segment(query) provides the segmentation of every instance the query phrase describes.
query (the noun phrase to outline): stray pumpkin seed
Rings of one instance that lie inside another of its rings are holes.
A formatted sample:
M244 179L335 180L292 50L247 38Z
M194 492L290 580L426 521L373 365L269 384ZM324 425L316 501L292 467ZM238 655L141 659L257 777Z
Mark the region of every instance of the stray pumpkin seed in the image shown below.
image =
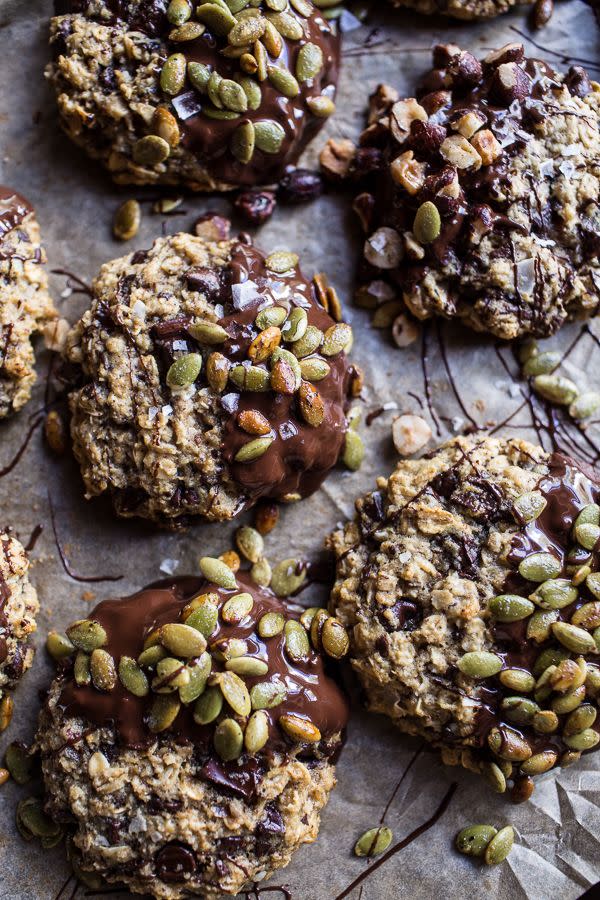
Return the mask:
M46 648L51 657L55 660L61 660L67 658L73 654L75 650L74 646L67 636L55 631L50 631L47 636L46 643Z
M163 646L177 657L187 658L196 657L205 651L206 647L206 640L203 634L198 630L187 624L179 623L169 623L162 626L160 630L160 639Z
M563 732L563 741L571 750L582 751L591 749L597 745L600 741L600 734L591 728L587 728L582 731L573 735L565 735Z
M464 654L457 662L457 666L462 673L470 677L479 678L485 678L490 677L496 674L502 669L503 665L502 658L495 654L487 651L472 651Z
M533 388L535 392L545 399L552 403L559 405L570 405L576 400L579 394L579 390L576 384L568 378L562 376L549 374L543 375L536 376L533 380Z
M534 376L544 375L552 373L560 364L561 360L561 355L553 351L546 351L537 354L529 358L525 363L523 367L523 375L527 377Z
M350 429L346 432L344 442L344 447L342 455L342 460L345 466L352 471L357 471L360 467L364 459L365 451L363 442L359 434L355 431Z
M499 830L496 835L492 838L485 851L484 856L485 863L488 865L495 865L500 863L506 859L509 854L514 842L514 829L510 826L506 826Z
M269 720L267 714L261 710L257 710L250 717L244 733L244 744L247 751L252 754L260 751L267 743L269 735Z
M194 720L197 724L204 725L209 724L214 721L220 715L223 704L223 696L219 688L215 686L211 686L206 689L196 702L193 715Z
M218 323L201 320L187 327L191 336L200 343L211 346L221 344L227 340L229 336L226 330Z
M269 374L264 368L249 365L237 364L230 369L229 374L229 378L240 390L260 392L265 392L271 389L270 378Z
M314 115L319 118L327 118L333 114L336 108L333 100L324 94L319 96L307 97L306 104Z
M44 813L41 799L30 797L19 802L16 811L16 823L20 834L27 840L35 837L41 840L44 847L49 848L56 845L62 838L63 834L62 828Z
M470 825L462 829L457 835L455 841L456 848L460 853L478 858L483 857L487 847L492 839L498 833L496 828L490 825Z
M115 214L113 222L113 234L118 240L127 241L133 238L138 232L141 220L141 207L137 200L133 199L129 199L119 206Z
M123 687L135 696L140 697L146 696L149 692L149 685L147 677L138 664L134 659L128 656L122 656L119 661L118 674Z
M257 629L259 636L265 638L270 638L279 634L283 631L285 624L285 618L282 613L273 611L264 614L258 622Z
M297 558L287 558L278 563L273 570L271 581L271 587L276 596L281 597L287 597L295 593L305 581L307 577L307 571L305 566Z
M581 757L581 752L573 751L566 751L562 755L559 761L560 766L564 768L569 766L579 761Z
M357 841L354 847L354 854L358 857L373 857L385 852L392 842L393 833L387 826L382 825L365 831Z
M25 744L19 741L15 741L10 743L6 749L5 754L4 761L10 775L17 784L23 785L30 781L33 776L35 767L35 758L29 751Z
M324 379L330 373L330 366L326 361L318 357L310 357L300 360L300 365L301 377L306 380L312 382L318 382Z
M577 419L585 419L590 417L600 409L600 393L593 391L586 391L570 404L568 412L571 417Z
M507 786L506 777L499 766L493 762L486 762L482 764L482 774L493 789L498 793L505 793Z
M277 682L260 682L252 686L250 693L251 703L252 709L271 709L281 704L284 700L287 694L286 688L284 684Z
M347 323L336 323L328 328L325 332L321 352L324 356L331 357L349 348L352 341L352 329Z
M265 258L265 265L268 270L279 274L283 274L296 268L300 259L296 253L285 251L275 251Z
M160 694L154 698L153 702L147 717L147 725L151 732L155 733L159 733L170 727L176 719L181 707L181 704L177 695L173 693L169 694Z
M493 616L497 621L504 622L512 622L521 620L526 618L534 612L535 608L534 604L529 600L517 595L504 594L496 597L489 601L488 607Z
M537 518L543 511L548 503L546 499L539 491L532 491L521 495L514 503L513 507L521 523L527 523Z
M290 713L280 716L278 721L280 726L287 735L295 741L304 742L315 743L321 740L321 734L319 730L310 720L299 715Z
M88 652L101 647L107 642L107 635L105 630L100 623L87 619L75 621L66 629L66 633L75 648Z
M188 387L194 383L198 377L200 373L202 365L202 356L197 353L190 353L179 356L171 365L167 373L166 379L168 386L173 388L184 387Z
M266 558L264 558L253 564L250 573L251 577L255 584L261 587L267 587L270 585L272 577L272 572L271 567Z
M280 124L272 120L259 120L254 123L256 147L265 153L270 154L277 154L281 148L286 133Z
M310 651L310 643L306 632L302 625L296 620L288 620L285 625L284 629L285 639L285 648L287 656L294 662L298 662L305 661L309 655Z
M563 622L555 622L552 626L552 632L559 642L568 649L577 653L594 653L598 651L593 637L583 629L569 623Z
M413 224L413 233L417 241L422 244L432 243L438 237L441 231L441 218L438 209L432 201L425 201L417 210Z
M226 718L219 723L214 731L213 741L215 749L223 761L231 761L238 758L242 754L243 748L243 733L239 724L233 718Z
M219 559L212 557L202 557L199 561L199 566L202 573L208 581L226 590L234 590L237 586L235 575L229 567Z
M179 689L179 697L182 703L189 704L197 700L204 691L209 677L211 673L212 661L210 654L204 651L199 657L189 660L186 665L186 669L188 673L188 679L187 684L182 685Z
M73 672L74 680L79 687L89 685L91 681L90 664L90 655L80 650L75 657Z
M323 626L320 637L323 649L328 656L338 660L344 657L347 653L349 649L349 639L348 634L344 626L335 617L328 617Z
M235 538L238 549L246 559L253 563L258 562L262 557L264 549L264 540L261 534L254 528L250 526L243 526L237 530Z

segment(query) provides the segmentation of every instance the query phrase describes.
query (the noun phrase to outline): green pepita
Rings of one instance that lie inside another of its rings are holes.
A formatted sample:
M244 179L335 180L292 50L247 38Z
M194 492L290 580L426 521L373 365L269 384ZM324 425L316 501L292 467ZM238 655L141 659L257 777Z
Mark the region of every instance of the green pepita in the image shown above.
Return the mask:
M349 649L349 638L346 630L340 621L333 617L328 617L324 623L321 632L320 638L323 649L328 656L338 660L343 658L347 653Z
M35 758L29 751L25 744L19 741L15 741L10 743L6 749L4 761L7 768L11 776L17 784L23 785L30 781L33 776L35 767Z
M504 698L501 704L501 708L505 715L506 719L515 724L522 725L529 724L534 715L540 708L538 704L531 700L523 697L515 696Z
M159 733L169 728L174 722L180 710L181 706L178 696L173 693L169 694L160 694L154 698L153 702L147 717L147 725L151 732L155 733Z
M250 571L251 577L255 584L262 587L267 587L271 584L272 574L271 567L265 557L253 565Z
M334 356L343 351L349 348L352 341L352 329L347 323L336 323L328 328L325 333L321 349L321 353L325 356L329 357Z
M587 728L582 731L571 736L563 734L563 741L571 750L582 751L589 750L596 746L600 741L600 734L592 728Z
M244 744L247 751L252 754L258 752L266 745L269 735L269 720L267 714L261 710L256 710L250 717L244 733Z
M188 0L170 0L167 10L167 20L173 25L178 26L183 24L191 17L191 8Z
M534 689L535 685L535 678L530 672L520 669L505 669L499 673L499 679L503 686L507 687L508 689L518 691L524 693L528 693Z
M113 221L113 234L118 240L127 241L133 238L138 232L141 220L141 208L139 202L134 199L129 199L120 205L115 214Z
M237 160L243 164L249 163L253 158L255 146L255 132L253 123L247 120L241 123L235 130L231 138L230 145L231 152Z
M267 71L268 79L278 92L287 98L292 99L298 96L300 92L300 87L295 77L287 68L281 66L267 65Z
M55 631L48 632L46 643L46 648L48 652L54 660L60 660L65 659L72 655L75 651L75 647L67 636Z
M555 732L559 726L559 720L557 714L551 710L540 710L539 712L535 713L532 719L531 724L535 731L542 734L550 734Z
M197 7L196 12L197 18L206 25L213 34L222 37L228 36L228 35L236 24L236 20L227 7L211 2L206 2Z
M597 524L586 523L575 526L575 537L579 544L586 549L591 551L595 549L600 539L600 528Z
M354 847L354 852L357 857L373 857L385 852L392 842L393 833L387 826L381 825L365 831L357 841Z
M262 616L258 622L257 628L259 636L266 638L270 638L279 634L283 631L285 624L285 618L281 612L267 612Z
M151 684L153 691L160 694L166 694L175 692L189 684L189 672L181 660L170 657L166 657L157 663L156 670L156 675Z
M559 365L561 361L561 354L553 351L546 351L537 354L529 358L525 363L523 367L523 375L527 377L534 376L544 375L552 373Z
M206 93L208 88L208 84L212 74L210 67L202 63L196 62L189 62L187 66L187 71L189 79L194 88L201 93Z
M588 418L595 414L600 408L600 393L593 391L586 391L579 396L575 401L570 404L568 412L571 417L579 420Z
M318 118L327 118L335 112L335 104L333 100L324 94L321 95L307 98L306 104L314 115Z
M215 749L223 761L231 761L238 758L241 754L243 749L243 733L239 724L233 718L226 718L219 723L214 731L213 741Z
M164 647L176 656L184 658L197 657L206 650L206 639L202 633L188 624L178 623L169 623L162 626L160 630L160 640Z
M160 78L160 86L164 93L174 96L181 92L184 87L187 61L185 55L181 53L177 53L168 57L162 68Z
M537 518L543 511L548 503L546 499L539 491L533 491L521 495L514 503L514 509L520 522L527 523Z
M237 587L237 583L234 572L223 562L220 559L212 557L202 557L199 561L199 566L202 573L208 581L226 590L232 590Z
M418 209L413 224L413 234L418 242L424 244L430 243L437 239L441 231L441 218L438 210L434 203L430 201L425 201Z
M531 596L531 599L540 607L546 609L561 609L575 602L577 598L578 594L577 588L573 587L570 581L566 579L557 578L551 579L541 584Z
M226 671L216 675L216 680L225 699L234 712L241 716L245 716L249 715L251 708L250 696L247 688L244 682L235 672Z
M292 343L300 340L305 336L308 326L308 320L306 310L300 307L295 307L290 313L286 321L281 330L282 337L284 341Z
M263 152L269 154L277 154L281 148L286 133L280 124L272 120L259 120L254 123L255 133L255 140L257 148Z
M557 610L538 610L528 619L526 634L528 639L535 641L537 643L542 643L549 639L552 624L558 620L559 614Z
M484 858L487 865L495 865L500 863L506 859L509 854L514 842L514 831L512 826L505 826L492 838L485 851Z
M464 654L458 661L457 666L462 673L470 677L477 678L485 678L490 677L496 674L503 668L503 659L496 654L486 651L472 651Z
M219 688L215 686L211 686L206 689L196 702L193 716L194 720L197 724L204 725L209 724L217 719L221 712L223 704L223 696Z
M306 82L316 77L323 67L324 61L323 53L320 46L311 42L307 42L299 50L296 62L296 76L299 82Z
M357 471L360 467L364 459L365 451L363 442L359 434L353 430L348 430L345 435L344 443L344 447L342 455L342 460L345 466L352 471Z
M312 382L318 382L324 379L330 373L330 366L326 361L318 357L309 357L300 360L300 365L301 377L306 380ZM356 468L360 467L360 462L359 464Z
M552 403L559 405L570 405L576 400L579 394L579 390L576 384L568 378L557 375L548 374L536 376L533 380L533 388L535 392L545 399Z
M85 686L89 685L91 681L90 664L90 655L82 651L79 651L75 658L73 672L74 680L78 686Z
M563 734L570 736L577 734L591 727L595 723L597 716L597 711L596 707L590 704L583 704L569 715L564 725Z
M277 597L287 597L295 593L305 581L307 577L307 572L306 567L297 558L287 558L278 563L273 570L271 581L271 588Z
M107 641L107 635L105 630L98 622L87 619L76 621L66 629L66 634L76 649L90 652L105 645Z
M188 353L180 356L173 362L168 371L166 377L167 383L171 388L188 387L194 383L199 376L202 366L202 356L197 353Z
M512 622L521 620L527 617L533 613L535 608L533 603L529 600L517 595L504 594L496 597L489 601L488 607L492 615L497 621L504 622Z
M246 463L251 462L263 456L274 441L274 437L270 436L263 436L252 440L243 445L237 452L234 457L235 461Z
M518 569L520 575L527 580L535 582L543 582L549 579L557 577L560 573L562 567L560 561L551 553L541 551L535 552L524 558L520 563Z
M137 662L132 658L128 656L122 656L119 662L118 671L119 678L124 688L135 696L140 697L146 696L149 692L149 685L147 677Z
M198 321L187 327L191 336L200 343L209 346L221 344L228 339L228 333L222 326L215 322L203 321Z
M203 652L199 657L189 660L186 665L186 669L188 673L188 683L179 687L179 697L182 703L189 704L197 700L204 692L209 677L211 673L212 664L211 655L207 652Z
M251 703L252 709L271 709L281 704L286 697L287 693L285 685L279 682L260 682L252 686L250 693Z
M555 622L552 626L552 632L559 642L568 649L577 653L597 653L597 648L594 639L588 632L583 629L569 623L563 622Z
M239 364L232 367L229 373L229 377L236 387L243 391L265 392L270 390L270 378L269 374L265 369L255 366Z
M298 662L305 661L309 655L310 651L310 643L306 632L302 625L296 620L288 620L285 625L284 631L285 637L285 648L287 656L294 662Z
M253 563L257 562L262 558L264 550L264 540L261 534L255 528L248 526L243 526L237 530L235 535L236 545L241 554L248 560Z
M498 833L496 828L490 825L471 825L462 829L457 835L455 841L456 848L460 853L478 858L483 857L486 849L493 837Z

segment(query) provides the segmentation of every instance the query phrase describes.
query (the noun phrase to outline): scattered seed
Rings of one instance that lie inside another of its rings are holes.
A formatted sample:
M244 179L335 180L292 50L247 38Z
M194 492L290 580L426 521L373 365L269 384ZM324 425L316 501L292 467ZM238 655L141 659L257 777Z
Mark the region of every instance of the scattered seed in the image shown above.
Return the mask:
M352 329L347 323L337 323L328 328L325 333L321 349L321 353L325 356L330 357L349 349L352 342Z
M593 653L597 652L596 644L593 637L583 629L569 623L563 622L555 622L552 626L552 631L557 640L568 649L577 653Z
M527 523L537 518L543 511L548 503L546 499L539 491L533 491L521 495L515 502L513 507L521 523Z
M248 391L265 392L271 389L271 382L269 373L263 368L239 364L232 367L229 373L230 380L241 390Z
M566 579L553 578L541 584L531 596L537 605L545 609L560 609L573 603L577 599L578 593L577 588L573 587L570 581Z
M342 623L333 617L328 617L323 625L321 633L321 641L323 649L328 656L338 660L344 657L347 653L349 649L349 639L348 634Z
M105 630L98 622L88 619L83 619L73 623L66 629L66 633L75 648L88 652L101 647L107 642L107 635Z
M255 145L255 128L251 121L247 120L240 123L231 136L230 147L232 153L238 161L245 165L251 161L254 155ZM242 93L246 96L242 88Z
M230 671L226 671L218 674L218 684L225 699L234 712L241 716L248 716L251 710L250 696L247 688L243 680L236 674Z
M55 631L50 631L46 640L46 648L48 652L54 660L59 660L67 658L73 654L75 650L74 646L67 636Z
M310 80L316 77L323 67L324 62L323 53L320 46L311 42L308 42L300 48L296 61L296 78L302 83Z
M256 147L260 150L269 154L274 154L278 153L285 137L284 129L277 122L270 120L261 120L254 123Z
M490 825L470 825L462 829L457 835L455 841L456 848L460 853L478 858L483 856L490 842L497 834L497 829Z
M529 377L550 374L560 365L561 357L559 353L551 351L546 351L535 355L529 358L523 366L523 375Z
M187 329L192 337L200 343L209 346L221 344L227 340L229 336L225 328L214 322L204 321L199 321L190 325Z
M0 698L0 732L3 732L10 724L13 714L14 705L11 695L6 694Z
M117 681L117 673L113 657L106 651L100 648L98 648L92 651L90 658L90 672L93 684L96 689L100 691L109 692L115 688Z
M263 558L253 565L250 571L250 574L254 582L259 586L263 587L267 587L271 584L272 574L271 567L267 560Z
M582 394L570 404L568 412L571 417L579 420L588 418L595 414L600 408L600 393L591 391L587 391Z
M133 238L138 232L141 220L141 207L137 200L133 199L129 199L119 206L115 214L113 222L113 233L116 238L123 241L127 241Z
M189 704L197 700L204 692L209 677L211 673L212 661L210 654L204 651L199 657L189 660L186 667L189 676L187 683L179 688L179 697L182 703Z
M330 373L330 366L326 361L317 357L311 357L300 360L300 367L301 377L311 382L318 382L324 379Z
M577 399L579 392L576 384L569 379L562 376L547 374L549 375L538 375L533 380L533 388L535 392L545 399L553 403L560 405L570 405Z
M314 115L319 118L327 118L335 112L335 104L331 98L325 95L319 95L321 96L307 97L306 104Z
M439 212L434 203L430 201L426 201L418 208L413 225L413 233L416 239L420 243L424 244L433 242L439 235L441 231L441 220Z
M23 785L30 781L34 773L35 763L35 759L24 743L17 741L13 741L7 747L5 753L4 761L10 775L17 784Z
M392 831L386 826L381 825L365 831L357 841L354 847L354 852L357 857L374 857L384 852L391 844L393 837Z
M488 607L493 617L500 622L514 622L526 618L534 612L535 608L534 604L529 600L517 595L504 594L496 597L489 601Z
M497 793L505 793L507 786L506 777L497 763L491 762L483 762L481 771L486 780Z
M281 704L285 699L287 692L285 686L279 682L260 682L252 686L250 693L251 703L252 709L271 709Z
M363 462L365 451L364 445L360 436L356 431L350 429L345 433L344 448L342 455L342 459L345 466L352 471L358 470Z
M509 854L514 842L514 829L510 826L506 826L497 832L488 845L485 851L484 858L487 865L495 865L505 860Z
M156 135L148 135L141 138L134 144L132 152L134 161L140 165L153 167L165 161L170 155L170 147L166 140Z
M535 582L543 582L549 579L557 577L560 573L561 569L561 563L556 557L549 553L545 552L534 552L521 561L518 570L520 575L526 579Z
M271 587L276 596L281 597L286 597L290 596L296 592L306 580L307 574L306 568L297 558L286 558L276 565L272 572Z
M235 575L228 566L224 564L221 560L211 557L202 557L199 562L200 569L205 578L210 582L226 590L234 590L237 586Z
M226 718L219 723L215 730L213 738L214 747L221 759L225 761L231 761L238 758L242 754L244 740L242 731L238 723L233 718Z

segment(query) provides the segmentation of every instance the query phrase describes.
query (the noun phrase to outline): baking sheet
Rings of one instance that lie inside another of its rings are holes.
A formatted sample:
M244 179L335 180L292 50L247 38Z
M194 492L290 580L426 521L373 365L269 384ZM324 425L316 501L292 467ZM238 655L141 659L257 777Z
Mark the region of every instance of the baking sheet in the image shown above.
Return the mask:
M580 765L538 778L532 801L516 807L486 789L474 775L442 767L436 754L420 751L418 742L398 734L383 720L355 708L338 771L338 786L324 812L318 843L303 848L269 885L286 885L294 900L333 900L369 867L374 871L349 897L370 900L387 898L482 897L574 900L600 879L600 786L599 755L588 755ZM45 633L85 614L95 602L114 593L115 585L79 583L64 573L49 519L49 494L55 507L59 537L73 569L80 574L123 573L118 591L125 594L160 576L169 559L178 573L195 571L199 555L218 553L230 546L233 526L199 526L180 536L152 531L140 524L115 521L102 502L85 503L77 470L70 459L57 460L46 453L38 430L16 469L0 481L0 523L12 526L24 542L38 523L45 528L34 550L32 576L42 602L35 663L16 693L14 723L0 738L0 754L12 739L32 739L40 693L53 672L42 647ZM52 269L65 267L89 282L102 262L125 251L111 238L110 222L117 204L130 195L150 200L157 192L117 188L62 136L57 127L52 97L43 80L50 0L0 0L0 180L25 193L37 208ZM429 47L437 41L456 42L480 55L523 34L529 53L536 53L532 37L545 48L538 53L560 68L569 55L590 62L592 78L600 76L599 34L591 12L580 0L560 3L549 26L533 36L527 27L525 7L494 22L468 25L392 12L379 0L367 25L347 33L337 115L327 124L327 136L354 137L360 131L368 92L380 81L388 81L411 96L416 76L429 66ZM372 330L367 313L346 303L346 312L357 334L353 356L365 371L364 412L388 407L363 433L368 446L365 462L359 473L335 472L316 496L283 511L279 527L267 539L267 553L272 562L295 554L314 559L320 550L320 536L352 512L354 498L373 486L375 477L393 466L390 424L397 412L418 412L431 419L425 402L420 343L401 351L393 347L386 333ZM433 408L440 418L440 439L467 425L469 415L479 424L501 421L522 403L520 389L504 371L492 341L443 326L442 343L464 410L451 385L435 327L429 332L428 367ZM264 249L287 248L299 251L306 272L326 270L343 297L349 299L358 235L344 199L330 194L300 209L279 208L257 240ZM23 841L14 829L14 806L28 791L10 782L0 788L0 897L23 900L86 896L86 890L70 880L63 846L47 852ZM479 821L515 825L520 838L505 865L485 869L452 851L453 836L465 823ZM454 782L459 785L440 821L378 868L351 855L356 838L378 822L391 799L385 820L400 842L430 818ZM229 211L229 200L202 196L185 198L182 215L161 221L145 202L142 229L125 250L147 247L160 232L187 228L198 214L213 209ZM30 416L42 407L48 355L41 353L37 363L40 379L31 402L14 420L0 425L0 469L22 444ZM567 359L568 373L600 388L600 351L587 334ZM61 314L73 322L86 306L86 297L65 290L65 278L54 276L51 284ZM566 328L553 343L565 348L580 329ZM509 424L527 425L531 421L526 406ZM325 137L319 137L305 159L311 166Z

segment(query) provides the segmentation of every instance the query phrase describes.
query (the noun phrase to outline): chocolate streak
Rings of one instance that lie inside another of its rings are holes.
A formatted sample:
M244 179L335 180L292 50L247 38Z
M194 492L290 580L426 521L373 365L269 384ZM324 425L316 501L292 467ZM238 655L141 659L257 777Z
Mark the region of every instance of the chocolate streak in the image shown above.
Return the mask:
M23 222L27 215L33 212L33 208L26 199L10 188L0 184L0 241L9 232Z
M297 616L288 609L267 589L259 589L243 574L238 573L239 587L232 591L217 588L198 577L183 577L159 581L128 597L109 599L99 604L90 616L105 628L109 639L105 647L117 664L123 654L137 659L143 648L144 640L151 631L163 624L179 620L184 607L192 597L206 591L217 592L223 601L242 590L253 594L254 605L251 615L235 626L220 620L209 642L209 647L222 640L240 638L248 642L248 655L257 656L268 662L270 672L262 677L243 677L249 689L256 683L268 680L286 685L287 695L282 704L267 712L271 734L265 750L285 750L288 746L277 724L279 716L290 713L309 718L319 729L323 738L319 750L328 755L337 751L340 745L327 748L327 740L343 733L349 713L347 701L333 680L325 674L321 657L312 650L305 661L293 664L285 653L283 633L269 639L260 638L255 629L256 622L265 612L282 611L288 618ZM151 697L139 698L130 693L119 683L111 692L103 693L90 686L77 687L71 672L67 670L59 702L67 717L80 717L96 726L114 726L121 741L126 747L146 747L156 740L144 722L151 701ZM195 723L190 709L183 707L168 734L176 739L191 742L210 755L214 725L200 726ZM227 785L227 772L214 773L205 773L213 782L217 776ZM213 673L224 667L213 657Z
M0 664L4 663L8 656L8 646L6 636L8 625L8 621L6 607L11 596L11 590L5 579L0 574ZM1 552L6 555L5 548L9 540L4 535L0 540L2 547Z

